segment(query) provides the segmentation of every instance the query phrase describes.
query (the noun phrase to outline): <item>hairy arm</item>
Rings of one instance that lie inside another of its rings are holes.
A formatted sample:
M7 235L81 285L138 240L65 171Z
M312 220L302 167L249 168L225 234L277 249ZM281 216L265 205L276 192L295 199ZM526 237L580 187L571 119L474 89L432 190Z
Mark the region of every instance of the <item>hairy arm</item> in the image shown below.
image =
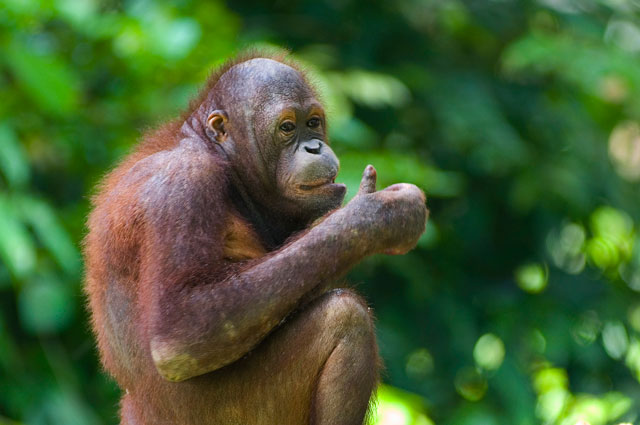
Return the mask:
M403 240L409 250L416 241L407 241L407 229L396 229L391 225L398 209L403 210L410 226L423 228L409 231L419 235L424 228L425 212L416 206L415 196L397 196L402 190L390 190L383 196L383 191L366 195L375 185L375 172L372 167L365 175L362 194L344 208L338 210L294 241L267 256L251 261L241 270L227 275L222 271L221 250L225 208L223 191L216 179L216 170L191 162L188 167L180 167L172 173L170 166L165 166L165 171L151 179L143 195L147 218L145 258L140 279L142 287L151 301L144 309L149 325L150 349L156 368L168 380L179 381L220 368L240 358L254 347L297 306L301 298L327 280L338 278L367 255L393 247L405 249L396 239ZM364 197L377 194L377 202L365 202ZM408 199L399 203L397 198Z

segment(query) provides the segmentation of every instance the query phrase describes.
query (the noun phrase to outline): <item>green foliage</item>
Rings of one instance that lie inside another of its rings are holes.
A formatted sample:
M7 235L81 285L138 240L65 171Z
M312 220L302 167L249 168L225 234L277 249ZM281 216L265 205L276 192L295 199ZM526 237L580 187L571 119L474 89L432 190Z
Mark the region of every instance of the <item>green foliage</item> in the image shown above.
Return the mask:
M354 195L364 166L371 162L379 171L379 188L400 181L414 182L426 191L432 218L416 249L404 257L372 257L355 269L349 278L370 301L378 318L379 343L387 366L375 421L381 424L573 424L582 419L593 425L640 421L640 246L637 229L640 218L640 9L634 0L525 0L497 1L427 0L371 1L297 0L266 5L262 2L110 0L5 0L0 8L0 324L0 424L115 424L119 390L100 370L83 303L80 249L90 197L97 180L131 148L143 130L179 113L213 67L244 46L284 46L308 67L329 108L332 142L342 161L340 178Z

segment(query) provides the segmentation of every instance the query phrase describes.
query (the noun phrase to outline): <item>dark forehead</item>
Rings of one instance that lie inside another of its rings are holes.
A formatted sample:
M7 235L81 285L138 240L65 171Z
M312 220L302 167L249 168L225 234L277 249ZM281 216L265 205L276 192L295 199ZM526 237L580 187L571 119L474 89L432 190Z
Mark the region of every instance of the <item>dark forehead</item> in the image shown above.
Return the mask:
M220 77L215 89L226 101L242 102L246 100L273 101L289 100L299 102L314 97L314 93L299 71L286 64L267 58L256 58L235 65Z

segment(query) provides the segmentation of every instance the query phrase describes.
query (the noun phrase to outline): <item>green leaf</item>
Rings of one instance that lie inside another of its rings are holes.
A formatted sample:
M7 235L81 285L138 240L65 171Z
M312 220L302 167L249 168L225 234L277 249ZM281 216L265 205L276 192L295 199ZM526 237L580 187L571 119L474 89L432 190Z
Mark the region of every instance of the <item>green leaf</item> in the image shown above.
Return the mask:
M32 238L24 224L19 218L11 201L7 196L0 194L0 256L8 268L15 277L20 279L25 277L34 271L36 263L36 250Z
M22 147L13 130L8 123L0 123L0 168L10 186L15 187L24 185L29 179L30 171L27 157Z
M45 201L30 197L23 197L18 200L21 212L26 221L32 226L39 239L53 256L60 266L69 274L74 275L78 273L80 266L79 255L66 230L61 224L52 208Z
M52 114L62 116L70 114L76 110L79 97L78 79L64 61L51 53L36 52L26 43L15 39L1 51L15 78L26 92L39 107L45 111Z
M335 72L326 74L328 79L356 102L372 108L378 108L386 106L397 107L404 105L410 100L411 96L409 90L401 81L394 77L389 75L361 70L352 70L345 72Z

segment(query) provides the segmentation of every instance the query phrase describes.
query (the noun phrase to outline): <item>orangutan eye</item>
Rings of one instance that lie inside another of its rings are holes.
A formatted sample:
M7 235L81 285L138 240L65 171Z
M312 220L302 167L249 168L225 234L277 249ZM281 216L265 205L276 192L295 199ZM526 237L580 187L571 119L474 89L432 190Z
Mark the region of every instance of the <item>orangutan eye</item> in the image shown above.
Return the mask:
M320 126L321 122L320 118L316 117L312 117L314 118L309 119L307 123L307 126L311 128L316 128Z
M279 128L284 132L288 133L294 131L296 127L295 124L290 121L285 121L287 122L282 123Z

